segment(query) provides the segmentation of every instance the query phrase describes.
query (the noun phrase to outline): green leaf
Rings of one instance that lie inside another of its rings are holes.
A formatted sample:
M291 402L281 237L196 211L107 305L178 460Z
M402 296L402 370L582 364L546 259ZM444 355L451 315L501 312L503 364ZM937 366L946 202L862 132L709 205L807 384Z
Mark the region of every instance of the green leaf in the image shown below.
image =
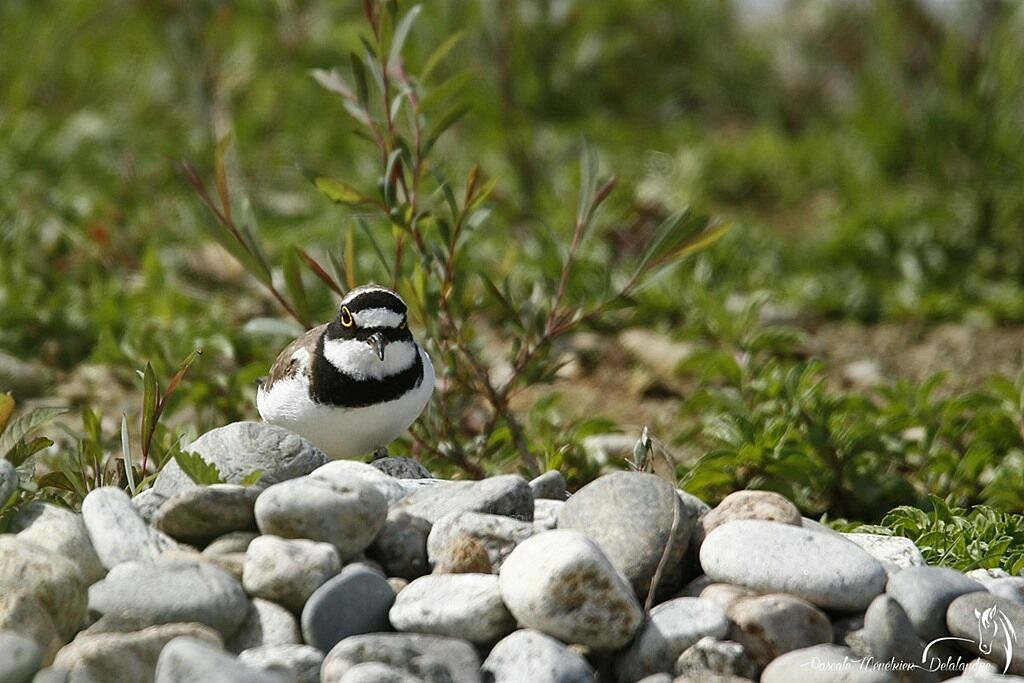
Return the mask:
M174 458L181 470L195 483L201 485L210 485L224 482L221 474L216 466L205 461L198 453L175 450Z
M11 393L0 394L0 434L3 433L13 413L16 403Z
M131 451L127 415L122 412L121 431L121 445L125 474L128 481L129 489L132 495L135 495L136 490L134 473L133 468L133 460Z
M147 362L143 375L144 390L141 422L142 444L150 443L156 426L158 402L158 387L156 375L151 363Z
M584 142L580 157L581 191L577 213L577 224L588 224L593 206L594 197L596 193L598 180L598 158L596 153L590 145Z
M58 416L68 411L63 408L37 408L21 416L9 423L6 430L0 436L0 457L3 457L13 449L27 434ZM21 463L12 463L16 465Z
M350 224L346 232L344 256L346 283L349 290L354 289L357 281L356 272L356 262L354 232L354 227Z
M215 154L215 182L221 204L222 210L228 221L232 221L231 203L228 190L226 168L226 156L231 144L232 136L230 131L218 141Z
M467 32L463 30L455 33L448 37L430 56L425 63L419 74L419 78L421 82L426 82L433 71L454 48L462 41Z
M369 100L368 83L364 64L361 58L354 53L350 53L350 62L354 80L356 84L356 90L358 101L362 109L368 113L368 104Z
M243 486L253 486L259 482L263 475L263 470L256 469L258 470L254 470L244 477L239 483Z
M465 105L460 105L450 110L445 114L434 124L426 135L422 153L424 157L428 156L431 150L438 139L443 133L465 115L469 111L469 107Z
M391 69L397 64L411 28L422 9L422 5L414 5L405 15L396 27L393 36L388 59L388 65Z
M315 187L334 202L353 206L372 203L370 199L354 188L343 182L335 179L324 177L317 177L314 181Z

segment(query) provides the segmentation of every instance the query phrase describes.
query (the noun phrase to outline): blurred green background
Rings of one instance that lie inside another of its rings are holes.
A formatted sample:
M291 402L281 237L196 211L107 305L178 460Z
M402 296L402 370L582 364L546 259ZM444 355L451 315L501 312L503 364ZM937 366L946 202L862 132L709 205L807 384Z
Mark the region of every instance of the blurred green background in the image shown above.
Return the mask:
M653 330L682 360L667 370L628 356L618 327L593 330L612 343L566 384L600 395L581 415L553 400L521 402L538 449L565 454L577 420L601 415L628 432L654 424L684 484L711 497L742 485L782 489L810 511L876 518L893 503L922 501L930 493L1013 508L1024 500L1019 330L1024 312L1024 17L1019 2L706 0L426 2L409 40L407 58L419 64L450 36L463 33L435 80L465 73L451 92L471 109L438 145L438 157L462 176L475 164L498 181L491 215L474 247L488 261L524 280L546 268L544 243L521 239L523 226L541 227L568 241L575 212L581 139L597 149L603 169L621 179L588 257L594 264L639 250L659 219L686 205L733 223L726 239L660 278L638 296L627 325ZM0 347L23 399L103 408L108 420L137 409L138 369L149 360L165 378L195 346L205 350L171 407L171 422L187 434L254 415L254 383L289 337L266 319L284 317L271 298L207 237L208 215L174 165L186 158L211 178L217 138L233 133L230 171L237 191L246 195L275 264L290 243L319 254L336 249L349 217L312 188L301 168L371 184L376 160L335 98L315 84L309 70L345 65L365 29L358 4L310 0L219 2L208 0L8 0L0 4ZM815 461L832 451L851 468L839 481L814 481ZM373 275L373 256L360 235L357 247L361 272ZM321 287L312 297L321 319L331 316L332 299ZM592 452L571 444L583 480ZM918 366L909 350L932 354Z

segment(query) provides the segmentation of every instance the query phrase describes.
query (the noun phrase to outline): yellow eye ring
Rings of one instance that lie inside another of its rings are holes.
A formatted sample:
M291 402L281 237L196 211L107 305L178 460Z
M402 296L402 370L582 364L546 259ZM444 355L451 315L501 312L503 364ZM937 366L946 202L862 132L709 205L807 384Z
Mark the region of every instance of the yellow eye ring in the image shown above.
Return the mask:
M342 306L340 314L340 321L343 326L347 328L353 326L354 322L353 316L347 306Z

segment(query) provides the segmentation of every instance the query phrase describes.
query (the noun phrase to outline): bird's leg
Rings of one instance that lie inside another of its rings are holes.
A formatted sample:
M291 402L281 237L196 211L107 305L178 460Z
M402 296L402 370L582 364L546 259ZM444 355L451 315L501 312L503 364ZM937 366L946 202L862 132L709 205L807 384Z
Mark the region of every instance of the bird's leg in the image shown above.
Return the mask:
M389 454L387 446L380 446L375 449L373 455L373 460L375 461L384 458L389 457Z

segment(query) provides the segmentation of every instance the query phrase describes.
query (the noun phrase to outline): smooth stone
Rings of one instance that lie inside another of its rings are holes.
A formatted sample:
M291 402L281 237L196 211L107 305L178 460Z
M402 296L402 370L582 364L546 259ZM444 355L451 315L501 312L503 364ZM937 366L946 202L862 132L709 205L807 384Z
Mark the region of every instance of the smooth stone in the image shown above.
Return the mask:
M946 626L946 611L955 598L968 593L986 591L981 584L968 578L962 573L953 569L942 567L923 566L909 568L890 576L886 592L900 604L913 625L918 636L925 642L949 635Z
M13 597L18 594L34 598L52 622L57 634L66 642L75 634L86 616L87 596L87 587L81 574L72 561L43 547L9 534L0 535L0 595ZM13 628L19 630L17 622L9 623L0 610L0 629ZM45 648L45 643L30 632L24 633L31 636Z
M301 626L305 642L327 652L342 640L350 636L392 630L387 614L395 600L395 592L384 576L365 567L349 566L319 587L309 598L302 611Z
M407 457L391 456L373 460L370 464L375 468L384 473L397 479L428 479L433 478L433 474L424 466L416 460Z
M1008 663L1009 673L1024 674L1024 648L1018 647L1016 630L1024 623L1024 604L984 592L974 592L961 595L951 602L946 613L946 625L952 636L968 640L958 642L958 646L975 653L996 664L1000 672Z
M839 645L848 647L860 658L873 656L866 632L863 614L854 614L839 619L833 622L833 643Z
M127 625L136 625L140 622L153 625L180 622L195 622L209 626L227 638L235 632L245 619L249 606L249 601L239 582L225 571L209 563L175 559L167 559L151 564L127 562L118 565L107 574L106 578L89 588L89 609L109 620L122 621Z
M445 516L436 521L432 527L427 540L428 559L437 572L437 564L445 559L451 565L452 559L464 554L457 551L467 543L462 536L467 536L476 541L484 548L492 571L498 571L503 561L519 543L538 532L533 522L526 522L504 516L470 512L465 512Z
M466 641L442 636L401 633L376 633L353 636L339 642L327 655L321 670L321 683L339 683L350 669L369 662L378 662L399 670L409 675L431 681L451 681L455 683L476 683L480 681L480 660L474 647Z
M558 517L566 501L546 499L541 498L534 501L534 516L533 523L535 528L538 532L550 530L557 528L558 522Z
M730 584L718 583L712 583L704 587L696 596L712 602L718 605L724 610L728 611L733 605L741 600L758 596L759 594L754 591L743 587Z
M570 643L579 643L598 650L613 650L625 646L641 626L643 613L632 589L595 542L579 531L567 529L557 529L536 535L523 542L509 555L501 569L499 585L502 597L509 610L523 627L533 628Z
M173 539L148 525L132 504L129 495L122 489L108 486L95 489L86 496L82 504L82 517L96 553L103 565L109 570L124 562L153 562L164 552L177 547Z
M65 670L49 667L41 670L31 679L32 683L67 683L68 679L68 674Z
M499 475L479 481L463 481L445 482L419 489L392 506L383 527L369 550L369 554L383 565L389 576L396 576L411 580L430 572L426 546L431 526L444 515L461 512L478 512L508 516L527 521L533 520L534 503L528 482L518 475Z
M617 681L628 683L656 673L667 673L673 671L675 662L684 651L706 636L722 638L729 632L729 623L725 611L713 603L697 598L683 598L671 599L653 608L629 648L621 654L616 665Z
M155 676L155 683L195 683L199 681L206 683L289 683L291 679L286 674L261 670L247 666L219 648L205 641L189 636L181 636L170 641L162 650L157 661Z
M467 534L460 533L452 536L446 541L439 553L432 560L434 574L479 573L487 574L495 572L487 549L481 541Z
M126 633L107 633L92 635L81 635L60 650L54 662L54 667L68 671L70 682L87 681L130 681L134 683L151 683L154 679L154 671L161 651L167 643L179 636L190 636L219 647L221 640L219 634L209 627L196 623L169 623Z
M402 481L383 472L379 469L369 464L352 460L338 460L329 462L313 471L308 477L331 482L344 483L355 479L370 485L383 495L389 505L400 500L410 493L409 489L403 485Z
M383 525L388 511L387 499L372 486L355 478L343 483L340 479L327 480L304 477L269 486L257 499L255 507L256 519L261 532L287 538L301 538L330 543L336 547L343 562L356 557L372 542Z
M855 543L886 566L890 573L912 567L925 565L924 558L920 550L913 541L904 537L862 533L845 533L844 536Z
M991 580L986 586L990 593L1011 600L1020 604L1024 604L1024 577L1017 576Z
M756 681L760 669L740 644L733 641L722 640L709 636L705 636L685 650L676 660L674 671L677 676L687 676L696 677L706 672L736 676Z
M232 484L216 484L214 485L185 489L170 497L152 516L152 525L175 539L195 545L202 545L229 532L257 530L254 507L260 489Z
M0 507L14 494L20 484L20 479L17 471L13 464L0 456Z
M732 625L729 634L730 639L741 644L759 666L764 667L770 661L787 652L833 641L833 629L827 615L810 603L794 596L783 594L771 594L738 600L729 609L727 613Z
M342 564L336 547L332 544L303 539L285 539L270 535L263 535L253 540L247 549L242 583L250 596L263 598L282 605L297 614L301 613L303 606L314 591L339 572Z
M264 488L272 484L306 475L327 462L325 454L303 438L282 427L262 422L237 422L208 431L183 448L184 452L197 452L208 464L216 465L225 483L238 484L255 471L263 472L257 485ZM146 506L155 510L163 501L180 491L198 486L180 468L172 459L160 472L153 484L151 497Z
M883 662L892 661L917 664L922 662L922 654L924 645L914 632L913 625L900 604L889 595L884 594L876 597L864 615L865 636L872 654L877 661ZM911 669L900 673L908 683L931 683L939 679L935 674L924 669Z
M541 499L565 500L568 496L567 485L565 477L559 470L550 470L533 479L529 483L534 500Z
M788 593L804 599L820 607L844 611L864 610L886 587L887 575L880 563L856 545L842 538L791 525L759 520L738 520L721 525L709 533L701 547L700 561L705 573L716 581L740 585L765 593Z
M483 681L488 682L521 681L535 683L579 683L596 680L596 674L585 658L559 641L541 632L530 629L521 629L510 634L494 645L482 666Z
M27 593L10 591L8 592L0 591L0 630L15 631L37 643L42 651L42 664L48 665L66 640L58 632L53 619L39 599Z
M28 683L42 666L43 652L39 645L33 640L15 631L3 629L0 633L0 681L7 683Z
M615 472L601 477L583 487L567 500L559 514L558 528L578 530L596 541L615 568L625 576L641 599L646 597L656 570L664 557L664 567L659 588L662 593L674 592L682 583L682 561L694 528L694 521L687 512L674 487L657 475L631 472Z
M244 553L247 551L249 544L260 535L253 531L233 531L217 538L210 543L203 549L202 554L207 556L223 554Z
M320 679L320 669L324 659L324 653L315 647L299 644L289 645L270 645L245 650L239 654L238 661L255 669L283 674L296 683L318 683Z
M276 603L259 598L252 598L245 620L226 645L227 650L237 653L245 650L267 646L298 644L303 642L298 621L290 611Z
M364 662L347 669L341 678L320 679L329 683L424 683L424 679L407 673L401 669L379 662Z
M482 645L491 644L515 630L516 622L502 600L498 576L491 574L463 574L426 575L413 581L397 596L389 613L390 622L397 630L454 637Z
M896 683L897 679L892 673L886 671L861 667L855 654L847 648L829 644L824 644L789 652L772 661L762 673L760 683L861 683Z
M801 527L802 519L800 511L793 503L780 494L769 491L743 490L729 494L714 508L705 514L701 519L696 532L698 545L714 529L730 521L743 520L756 520L771 521Z
M106 573L106 569L97 555L81 515L56 505L34 502L21 507L11 520L10 531L15 532L20 539L34 543L66 558L76 565L87 584L92 584L102 578Z
M637 439L635 435L616 433L596 434L585 437L581 444L588 461L601 465L612 463L621 466L622 461L627 461L631 458Z

